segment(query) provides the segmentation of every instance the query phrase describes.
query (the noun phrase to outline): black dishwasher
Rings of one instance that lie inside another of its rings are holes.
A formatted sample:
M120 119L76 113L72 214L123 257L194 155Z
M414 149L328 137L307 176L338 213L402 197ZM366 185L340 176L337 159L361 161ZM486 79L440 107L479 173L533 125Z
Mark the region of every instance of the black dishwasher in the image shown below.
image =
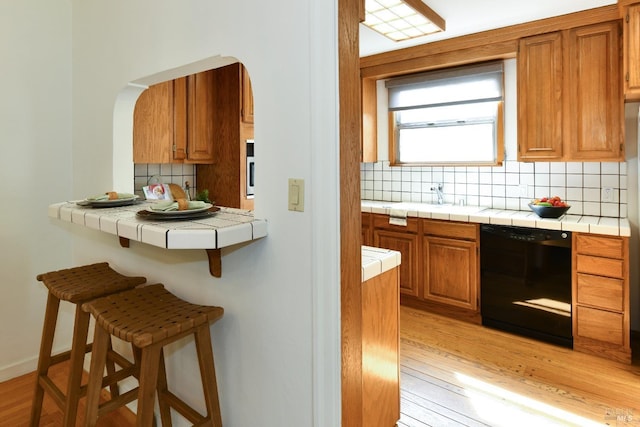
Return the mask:
M571 232L519 227L483 224L481 228L480 250L481 266L481 313L483 325L566 347L572 347L571 296Z

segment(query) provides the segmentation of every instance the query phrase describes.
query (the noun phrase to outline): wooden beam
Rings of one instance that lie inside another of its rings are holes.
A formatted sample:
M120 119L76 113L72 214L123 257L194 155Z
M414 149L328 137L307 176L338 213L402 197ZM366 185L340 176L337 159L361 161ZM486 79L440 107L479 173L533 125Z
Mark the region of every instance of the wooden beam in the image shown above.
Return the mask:
M441 16L428 6L421 0L403 0L404 2L418 12L423 15L428 19L435 25L443 31L445 31L446 27L446 21Z
M360 155L360 136L361 126L359 56L359 32L360 0L338 0L339 103L340 137L340 210L341 307L342 389L342 427L363 427L362 354L362 325L361 244Z

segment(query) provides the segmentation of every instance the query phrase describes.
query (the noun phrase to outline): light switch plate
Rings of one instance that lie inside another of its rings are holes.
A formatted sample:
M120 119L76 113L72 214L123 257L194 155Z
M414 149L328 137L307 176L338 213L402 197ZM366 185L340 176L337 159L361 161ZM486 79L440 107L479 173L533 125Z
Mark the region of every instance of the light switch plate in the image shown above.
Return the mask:
M291 211L304 212L304 179L299 179L289 178L288 183L288 209Z

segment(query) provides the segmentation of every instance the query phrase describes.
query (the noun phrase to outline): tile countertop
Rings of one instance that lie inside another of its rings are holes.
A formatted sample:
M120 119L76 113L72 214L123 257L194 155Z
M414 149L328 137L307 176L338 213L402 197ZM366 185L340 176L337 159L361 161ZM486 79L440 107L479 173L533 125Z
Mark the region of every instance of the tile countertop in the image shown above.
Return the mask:
M401 261L401 256L400 252L392 250L374 247L362 246L362 283L389 270L400 265Z
M167 249L217 249L262 238L267 235L267 220L256 219L251 211L223 207L211 217L200 219L171 221L167 220L155 221L136 217L136 212L148 208L150 202L140 202L129 206L105 208L82 207L73 202L54 203L48 207L48 216L54 218L115 235L122 239L128 239Z
M494 224L567 231L629 237L631 233L630 225L627 218L618 218L586 216L566 214L558 219L541 218L531 211L500 210L477 206L439 205L423 203L393 202L362 200L361 211L373 213L391 215L392 210L397 214L413 217L480 223Z

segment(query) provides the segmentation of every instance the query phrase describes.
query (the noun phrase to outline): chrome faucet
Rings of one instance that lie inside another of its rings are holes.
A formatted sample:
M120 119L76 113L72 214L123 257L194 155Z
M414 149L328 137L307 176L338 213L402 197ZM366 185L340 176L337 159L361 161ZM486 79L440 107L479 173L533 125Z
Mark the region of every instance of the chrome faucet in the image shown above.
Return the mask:
M431 191L435 191L437 195L438 200L437 203L441 206L444 202L443 185L443 183L439 183L435 186L431 186Z

